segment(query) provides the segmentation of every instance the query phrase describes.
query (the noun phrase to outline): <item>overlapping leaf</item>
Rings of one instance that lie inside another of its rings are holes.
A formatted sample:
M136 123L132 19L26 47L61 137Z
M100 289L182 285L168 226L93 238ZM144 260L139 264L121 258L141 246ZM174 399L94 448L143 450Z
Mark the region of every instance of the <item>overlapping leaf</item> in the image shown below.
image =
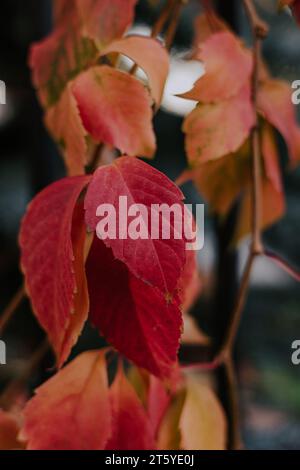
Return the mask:
M98 66L91 68L77 77L72 87L73 92L76 99L84 127L96 141L103 142L117 148L123 153L132 156L139 156L152 157L156 147L154 133L152 127L151 97L142 84L136 78L107 66Z
M162 99L165 84L169 70L169 59L167 51L159 41L151 38L136 35L132 35L117 41L114 41L101 51L103 55L115 52L122 54L128 57L141 67L148 77L150 90L155 102L159 106Z
M87 155L86 132L82 124L76 101L71 91L71 86L68 85L62 95L58 103L53 106L46 112L45 119L46 124L52 136L61 149L65 159L66 166L68 170L68 176L74 176L84 174L84 168L87 162Z
M111 249L107 248L101 240L95 238L87 262L87 274L90 297L90 316L92 322L112 345L137 365L160 377L170 376L173 372L177 361L177 354L182 323L181 313L177 301L168 301L162 293L157 289L135 277L121 261L114 259Z
M27 443L27 450L99 450L104 449L112 433L112 427L111 408L106 368L105 351L90 351L79 356L49 380L36 390L36 394L27 404L24 411L24 426L21 433L20 438Z
M122 368L123 367L119 367L118 371L110 390L110 398L112 409L112 435L106 447L107 450L146 450L155 449L155 445L153 428L146 412L134 389L126 377Z
M74 212L78 198L90 180L90 176L79 176L58 181L41 192L31 203L23 220L20 233L21 264L25 277L26 287L32 303L33 309L40 323L47 333L57 356L59 366L67 359L68 355L80 332L88 313L88 301L84 291L85 281L82 263L85 239L85 233L81 232L84 225L82 211L77 215L77 209L73 218Z
M176 232L175 221L158 211L159 207L163 203L170 208L176 203L183 212L183 193L164 175L140 160L127 157L118 158L112 165L99 168L95 173L91 182L85 199L86 217L87 226L92 230L96 230L97 225L100 220L96 214L98 206L102 204L112 204L117 210L117 218L124 217L125 208L119 208L119 200L120 196L127 198L126 205L128 209L134 204L143 204L147 210L147 214L141 213L140 224L145 230L145 237L135 240L127 235L132 217L129 216L123 239L119 237L109 236L104 240L105 245L112 248L115 258L125 263L131 273L146 283L159 289L163 296L173 294L183 270L185 263L185 241L182 233L178 233L180 239L176 239ZM170 237L163 239L161 232L162 221L170 233ZM153 229L157 228L158 239L152 239ZM150 215L154 209L157 216L157 223ZM122 221L126 225L126 220Z

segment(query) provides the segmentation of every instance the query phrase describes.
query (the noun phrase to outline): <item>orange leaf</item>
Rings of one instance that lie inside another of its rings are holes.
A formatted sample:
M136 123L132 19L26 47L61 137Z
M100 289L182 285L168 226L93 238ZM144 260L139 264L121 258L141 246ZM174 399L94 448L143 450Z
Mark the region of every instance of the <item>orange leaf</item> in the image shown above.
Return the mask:
M75 80L73 86L73 92L78 104L83 124L86 129L96 141L102 141L118 149L129 156L140 156L151 157L155 151L155 138L152 126L152 120L151 99L144 87L136 78L107 66L96 66L78 76Z
M149 81L149 85L153 98L158 106L161 102L165 84L169 71L169 57L167 52L161 43L157 40L152 38L140 36L130 36L123 39L113 42L101 51L101 55L105 55L114 52L116 52L127 56L134 61L137 65L143 69L147 76Z
M249 84L252 68L252 64L251 53L244 47L239 39L230 32L219 32L208 38L200 48L197 55L197 59L203 61L205 68L205 73L195 84L192 90L180 95L182 98L189 99L205 103L213 103L228 99L238 94L244 86Z
M254 111L250 98L250 89L247 87L241 90L238 95L228 100L213 104L198 105L194 111L187 117L184 123L183 129L186 134L186 148L190 165L195 166L210 160L215 160L238 150L241 145L245 142L255 121Z
M289 85L285 82L278 80L266 80L259 86L258 101L258 106L262 114L282 135L286 142L292 164L295 165L300 159L300 129L297 123L295 110L291 100L291 90Z
M36 390L36 394L27 404L24 411L24 426L21 432L20 438L27 443L27 450L99 450L104 449L111 434L111 418L108 383L106 368L105 351L90 351L82 354L64 368L53 377Z
M87 162L87 146L85 138L86 132L81 121L76 101L72 94L70 85L68 85L62 95L58 103L51 107L46 113L45 120L47 126L54 139L61 148L64 155L64 157L69 176L74 176L84 174L84 168Z
M224 450L226 447L226 421L223 409L214 393L208 385L202 383L194 378L187 377L186 395L179 422L179 427L181 436L180 447L186 450Z
M100 49L112 41L122 36L133 21L134 17L134 11L137 0L76 0L77 2L79 14L83 25L83 34L95 40Z
M194 29L195 35L193 47L194 50L191 59L198 59L198 52L201 45L210 37L215 34L219 32L225 31L229 31L229 28L226 23L222 20L212 11L202 13L196 17L194 24Z

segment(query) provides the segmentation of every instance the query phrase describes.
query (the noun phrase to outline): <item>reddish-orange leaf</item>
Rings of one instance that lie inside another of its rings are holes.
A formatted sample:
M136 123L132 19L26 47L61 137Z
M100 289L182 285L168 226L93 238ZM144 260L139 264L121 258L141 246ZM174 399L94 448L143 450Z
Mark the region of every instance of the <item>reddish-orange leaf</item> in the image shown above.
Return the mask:
M130 58L141 67L148 77L150 90L154 100L158 106L161 102L165 84L169 71L169 57L167 51L159 41L152 38L141 36L130 36L114 42L113 42L101 51L102 55L117 52Z
M291 100L291 90L289 85L285 82L278 80L266 80L259 86L258 105L262 114L281 134L285 140L287 145L291 161L295 165L300 159L300 129L297 123L295 109Z
M83 276L81 263L82 255L78 253L83 249L83 235L78 236L82 228L74 225L73 219L73 214L78 198L90 180L90 176L81 176L72 178L66 178L55 183L44 190L32 201L22 222L20 234L21 264L25 277L26 287L32 303L33 309L41 325L47 332L51 343L56 353L59 365L65 361L70 351L65 345L65 339L66 332L71 333L69 329L76 315L76 337L80 332L77 320L81 318L81 328L86 316L86 301L77 304L76 296L81 290L84 284L77 285L78 281L83 282ZM68 343L72 343L76 340L68 338ZM74 217L74 222L78 224L78 217ZM78 256L74 263L74 255Z
M18 436L20 428L20 421L14 413L10 412L6 412L0 409L0 451L7 450L14 450L24 448L20 441L18 441Z
M92 322L113 346L138 366L148 370L155 375L162 377L171 376L177 363L177 355L182 324L181 313L178 306L178 302L167 300L161 292L133 276L125 264L115 259L111 249L107 248L101 240L95 238L87 262L87 274L90 298L90 313Z
M130 75L107 66L96 66L78 76L73 85L73 92L78 104L83 124L86 129L96 141L104 142L118 149L129 156L139 156L152 157L156 147L152 123L151 97L140 81Z
M85 138L86 132L81 121L76 101L71 91L70 85L68 85L62 95L58 103L51 107L46 113L45 120L47 126L54 139L61 148L65 161L69 176L74 176L84 174L84 168L87 162L87 147Z
M263 128L262 137L263 167L262 194L261 198L262 202L262 209L261 230L265 229L274 223L284 215L285 209L285 200L282 183L281 172L279 164L279 158L274 135L272 130L269 125L265 124ZM240 215L235 237L236 241L250 233L252 226L252 191L249 187L244 194L240 209Z
M110 397L112 409L112 423L113 421L112 435L106 447L107 450L142 450L155 449L154 435L150 420L137 395L134 389L125 376L123 368L119 367L118 371L110 390Z
M179 188L163 174L146 163L136 158L123 157L116 160L113 164L101 167L94 174L85 199L86 219L87 226L94 231L102 219L96 215L98 207L103 204L112 204L116 211L117 220L123 220L124 237L116 236L113 230L105 236L104 242L107 246L112 248L114 256L119 260L125 263L128 268L136 277L157 288L165 295L173 294L183 270L186 258L184 238L176 239L175 221L166 213L159 211L161 204L165 204L168 209L176 204L183 214L183 195ZM132 204L143 204L148 212L139 214L139 226L143 226L145 234L142 238L134 239L126 233L130 230L130 223L134 221L133 214L126 219L127 214ZM162 238L162 217L166 229L169 229L169 237ZM157 225L154 217L149 217L154 209L157 216ZM123 205L119 206L119 200L120 196L126 199ZM154 233L157 227L157 238L153 237ZM106 232L109 227L102 227Z
M245 142L255 121L253 108L250 97L250 91L249 87L245 87L240 91L238 95L228 100L213 104L199 104L185 120L183 129L186 134L186 148L189 161L193 167L210 160L215 160L238 150L241 145Z
M198 59L198 53L201 48L202 43L206 41L210 37L215 34L219 32L225 31L229 31L229 27L211 10L206 12L205 12L196 17L194 24L194 28L195 36L194 40L192 58L194 59Z
M76 0L80 16L83 26L83 34L95 40L99 49L116 39L122 36L133 21L135 6L138 0Z
M36 394L27 404L24 411L24 426L20 435L21 439L27 443L27 450L104 450L112 431L111 413L105 355L104 351L90 351L82 354L60 371L53 377L36 390Z
M180 95L183 98L189 99L205 103L213 103L231 98L239 93L242 88L249 84L252 68L251 52L246 49L238 38L228 31L217 33L208 38L198 51L197 58L203 62L205 67L205 74L195 84L192 90Z

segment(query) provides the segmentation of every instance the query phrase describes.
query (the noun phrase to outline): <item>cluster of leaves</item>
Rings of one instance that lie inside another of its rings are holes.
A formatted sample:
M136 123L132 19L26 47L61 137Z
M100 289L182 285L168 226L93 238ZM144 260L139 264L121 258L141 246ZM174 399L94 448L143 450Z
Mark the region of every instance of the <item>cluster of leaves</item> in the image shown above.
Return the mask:
M195 84L193 89L181 96L199 103L185 121L183 129L186 135L186 151L190 168L179 178L178 183L192 179L209 204L211 209L222 217L227 214L238 197L241 197L239 220L236 228L235 241L249 233L251 228L251 152L249 139L256 118L251 100L252 96L251 76L253 68L253 57L250 51L228 28L224 23L210 14L210 24L204 15L197 20L197 28L201 33L197 37L192 58L200 60L204 63L206 72ZM261 229L265 228L282 217L285 211L285 201L275 131L276 129L285 140L289 153L292 167L296 166L300 159L300 133L290 95L290 85L282 80L275 80L271 78L265 65L261 63L258 91L257 104L260 116L262 154L261 171L263 176L262 185L262 212Z
M148 208L154 204L183 205L183 195L179 188L164 175L136 157L152 157L157 148L152 123L153 111L159 107L169 67L168 51L156 39L138 36L123 36L134 20L135 0L54 0L54 30L48 38L33 46L30 57L34 83L45 111L45 124L62 150L69 176L45 188L31 203L23 220L20 233L21 261L27 291L36 317L46 332L56 356L57 374L39 388L22 412L13 409L0 413L0 447L38 449L222 449L226 447L226 420L211 383L190 377L178 365L177 356L183 324L182 313L188 310L199 288L195 253L185 250L185 239L175 239L173 221L169 220L170 240L98 238L95 234L98 219L96 212L99 204L113 204L117 210L119 196L127 196L128 204L142 204ZM199 102L184 123L189 169L181 176L180 181L192 179L213 210L223 217L241 194L243 199L236 239L249 232L250 222L251 159L249 145L250 132L255 124L255 115L251 97L252 54L222 21L210 13L198 17L192 58L204 63L206 72L182 98ZM276 129L285 138L293 166L299 160L300 131L296 124L288 84L271 79L264 66L259 82L258 105L261 121L263 192L263 228L276 220L284 213L284 197L274 133ZM112 347L135 365L125 372L120 361L112 382L107 378L107 357L112 353L110 349L86 352L64 367L77 341L88 319ZM120 157L90 173L86 169L90 167L101 146L117 151ZM122 67L121 56L127 56L144 71L147 78L144 83ZM119 221L123 214L116 212Z

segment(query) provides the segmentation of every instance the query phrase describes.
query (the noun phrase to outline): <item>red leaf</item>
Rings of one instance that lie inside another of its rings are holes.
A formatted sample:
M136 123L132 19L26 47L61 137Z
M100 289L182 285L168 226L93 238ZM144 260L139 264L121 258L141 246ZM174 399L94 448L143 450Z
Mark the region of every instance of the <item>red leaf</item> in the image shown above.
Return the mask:
M152 38L141 36L130 36L109 44L106 48L101 51L102 55L105 55L114 52L116 52L127 56L140 66L148 77L150 89L154 100L159 107L160 102L161 102L165 84L169 71L169 57L167 51L159 41Z
M213 104L198 105L194 111L186 118L183 129L186 134L186 148L190 164L194 166L208 161L217 159L224 156L237 151L247 138L254 123L254 113L252 104L250 98L250 90L247 86L236 96L228 100Z
M144 87L136 78L107 66L96 66L78 76L73 85L73 92L78 104L83 124L86 129L96 141L104 142L131 156L139 156L152 157L155 150L155 138L152 127L152 120L151 99Z
M72 178L66 178L57 182L43 190L31 203L23 220L20 233L21 264L25 277L27 291L31 299L33 309L41 325L47 332L53 347L56 353L59 365L65 361L70 351L71 344L78 338L66 339L66 334L71 335L70 328L76 316L76 332L71 333L77 337L82 327L87 314L87 301L77 304L77 297L81 291L83 284L83 274L79 259L82 261L82 255L78 253L83 250L83 236L74 236L74 230L77 234L82 230L83 222L81 227L76 226L78 218L73 226L73 241L76 245L72 246L72 226L73 214L78 198L90 180L90 176L81 176ZM66 347L65 343L67 339L70 347ZM77 258L74 264L74 253ZM76 285L80 279L80 286Z
M90 313L92 322L112 345L129 359L139 366L158 376L170 376L176 364L182 323L181 313L175 302L168 302L158 289L153 288L130 274L125 264L115 259L111 250L105 247L103 242L95 238L89 255L86 267L90 297Z
M111 434L111 418L108 383L106 368L105 351L89 351L79 356L49 380L36 390L36 395L27 404L24 411L25 422L21 434L21 439L27 442L27 450L99 450L104 449Z
M149 216L152 204L167 204L169 208L174 204L178 204L183 208L182 202L183 196L181 192L165 175L138 159L127 157L118 158L112 165L99 168L94 175L85 198L86 220L87 225L91 230L96 230L99 219L96 215L97 209L100 204L111 204L116 208L117 218L124 217L124 209L119 207L119 196L127 196L128 208L133 204L142 204L146 206ZM103 241L107 246L112 248L115 258L125 263L128 268L136 277L157 288L165 295L172 295L176 288L185 263L185 239L175 240L172 217L168 220L164 217L164 222L170 229L170 239L152 239L150 223L148 223L148 239L142 239L134 240L129 237L124 240L110 237ZM147 223L144 216L143 221Z
M146 412L135 391L125 376L121 366L119 369L110 390L110 396L112 407L112 413L113 429L112 436L107 445L106 450L146 450L155 449L154 437L152 428Z
M85 138L86 133L81 121L76 101L70 89L70 86L67 86L58 103L51 107L46 113L45 120L47 126L54 139L61 148L64 155L65 161L69 176L74 176L84 174L84 168L87 162L87 147Z
M203 42L204 42L213 35L220 32L225 31L229 31L229 27L217 16L215 14L212 9L197 16L194 23L194 29L195 35L193 47L192 59L198 59L198 55L199 49Z
M217 33L208 38L200 48L197 54L197 58L203 62L205 67L205 74L195 84L192 90L179 96L204 103L212 103L228 99L238 94L244 86L249 84L252 68L252 64L251 53L244 47L239 39L228 31Z
M77 0L78 9L83 26L83 34L95 40L100 49L112 41L122 36L134 20L134 11L137 0Z

